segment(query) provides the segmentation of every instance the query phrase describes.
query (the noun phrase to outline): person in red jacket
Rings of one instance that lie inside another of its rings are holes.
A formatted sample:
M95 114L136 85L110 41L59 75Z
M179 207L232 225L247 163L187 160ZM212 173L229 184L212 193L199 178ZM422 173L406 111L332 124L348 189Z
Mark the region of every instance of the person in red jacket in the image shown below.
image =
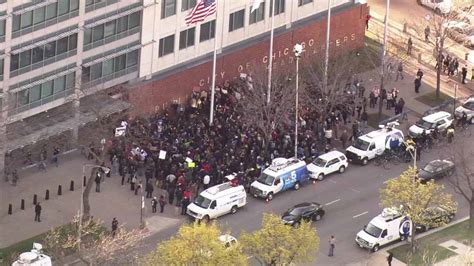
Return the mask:
M190 203L191 195L192 195L191 191L189 187L187 187L185 191L183 193L183 197L181 207L181 215L186 215L187 207Z
M366 27L367 31L369 28L369 22L371 18L371 15L369 14L367 14L366 19Z

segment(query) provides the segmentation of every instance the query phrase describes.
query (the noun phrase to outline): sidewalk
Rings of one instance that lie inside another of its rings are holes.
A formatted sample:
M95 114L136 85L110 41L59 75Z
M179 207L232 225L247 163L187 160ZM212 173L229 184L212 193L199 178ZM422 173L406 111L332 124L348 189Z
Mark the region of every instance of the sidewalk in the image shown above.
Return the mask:
M82 181L82 164L89 162L78 154L71 154L60 158L60 163L59 167L48 165L48 172L38 171L34 168L19 172L20 178L16 187L12 186L5 182L0 188L1 202L0 229L0 249L48 231L52 228L68 223L78 213L80 206L80 192ZM107 178L101 185L101 193L95 193L95 183L90 193L91 215L102 220L106 226L110 227L111 219L116 217L120 225L129 228L137 228L140 224L140 209L141 201L139 195L135 196L127 183L121 187L121 179L118 175ZM176 207L167 205L163 214L152 215L150 199L145 199L144 219L149 222L154 232L164 229L160 224L167 226L180 223L183 218ZM33 194L37 194L42 206L41 223L34 222ZM69 191L69 184L72 179L75 183L75 191ZM13 215L7 215L9 203L13 204ZM50 190L50 200L44 200L46 188ZM25 199L25 210L20 210L20 199ZM58 185L62 185L62 196L57 195ZM155 190L153 195L165 195L163 191ZM163 217L163 219L149 219L152 217Z

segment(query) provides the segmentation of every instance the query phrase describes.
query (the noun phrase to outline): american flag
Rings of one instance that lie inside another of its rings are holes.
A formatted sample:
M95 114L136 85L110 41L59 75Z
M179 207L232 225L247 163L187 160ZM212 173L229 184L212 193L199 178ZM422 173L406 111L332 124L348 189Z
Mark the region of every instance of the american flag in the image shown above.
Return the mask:
M203 21L204 20L209 16L215 13L217 4L216 5L216 0L200 0L198 4L193 8L185 18L185 20L188 25Z

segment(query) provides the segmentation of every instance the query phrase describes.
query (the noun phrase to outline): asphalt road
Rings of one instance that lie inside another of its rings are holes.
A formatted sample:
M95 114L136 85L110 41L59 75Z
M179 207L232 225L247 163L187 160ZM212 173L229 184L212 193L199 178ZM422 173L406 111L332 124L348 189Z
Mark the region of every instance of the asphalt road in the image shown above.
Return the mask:
M402 164L394 166L387 170L370 163L366 166L350 165L344 174L335 174L313 184L309 182L298 191L289 190L276 195L272 201L268 203L261 199L256 199L250 196L248 198L248 204L233 215L226 215L217 219L224 231L229 231L236 237L243 231L251 232L259 228L261 223L262 213L267 212L280 214L293 205L307 201L315 201L325 205L326 214L321 221L312 223L317 231L321 241L320 249L315 265L340 265L359 262L369 257L369 252L358 247L354 241L357 232L373 218L379 214L382 209L379 205L379 189L384 186L384 182L391 178L395 178L407 168L408 164ZM445 158L452 152L447 144L441 147L422 154L422 160L418 164L418 168L434 159ZM173 226L154 235L146 240L146 246L142 251L146 252L154 248L159 241L166 239L175 234L178 226ZM446 190L453 194L458 204L457 220L468 215L468 205L449 185L446 179L438 182L446 185ZM327 257L328 245L327 240L334 234L337 240L335 257ZM465 148L474 149L474 143L470 141L464 141ZM458 139L467 140L473 138L468 136L457 136ZM469 130L474 133L474 125Z

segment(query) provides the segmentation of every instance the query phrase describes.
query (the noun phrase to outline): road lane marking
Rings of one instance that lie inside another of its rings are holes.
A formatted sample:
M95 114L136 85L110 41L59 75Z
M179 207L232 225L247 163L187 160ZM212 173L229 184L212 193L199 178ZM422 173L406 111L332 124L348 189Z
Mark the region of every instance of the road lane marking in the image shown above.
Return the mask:
M332 201L325 204L325 206L328 206L337 202L341 200L339 199Z
M368 213L368 211L365 211L365 212L358 214L352 217L355 218L359 217Z

